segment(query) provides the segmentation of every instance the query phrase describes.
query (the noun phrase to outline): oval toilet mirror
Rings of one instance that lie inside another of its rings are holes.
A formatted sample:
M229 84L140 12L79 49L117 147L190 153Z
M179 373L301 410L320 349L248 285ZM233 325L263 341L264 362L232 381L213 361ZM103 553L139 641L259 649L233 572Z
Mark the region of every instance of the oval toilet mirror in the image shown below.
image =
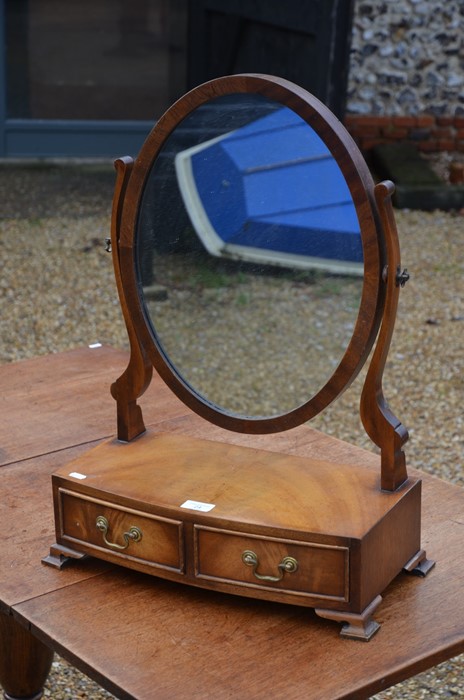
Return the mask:
M420 478L408 476L403 448L409 432L390 409L383 393L382 379L395 321L399 291L409 276L402 266L392 204L393 182L374 183L359 151L339 121L311 95L283 79L246 74L213 80L185 95L167 111L152 130L135 161L128 157L118 159L111 236L116 282L130 342L128 366L110 387L117 406L118 438L105 441L53 476L57 540L47 562L61 567L63 559L89 554L154 576L215 591L314 608L318 616L343 623L342 635L368 641L380 627L372 618L385 590L402 569L425 575L434 565L420 545ZM223 428L249 434L280 432L311 419L346 389L365 362L375 341L360 397L360 419L380 454L371 456L343 441L305 427L283 439L223 435L188 410ZM158 382L147 429L138 400L151 382L153 367L185 405L180 403Z
M126 218L134 222L133 250L135 287L146 328L147 348L153 363L168 384L187 404L212 421L235 430L257 432L281 430L309 419L332 401L351 382L368 354L376 331L381 242L371 206L373 183L364 163L341 124L312 96L284 81L263 76L237 76L212 81L180 99L154 127L134 166L126 197L132 204Z

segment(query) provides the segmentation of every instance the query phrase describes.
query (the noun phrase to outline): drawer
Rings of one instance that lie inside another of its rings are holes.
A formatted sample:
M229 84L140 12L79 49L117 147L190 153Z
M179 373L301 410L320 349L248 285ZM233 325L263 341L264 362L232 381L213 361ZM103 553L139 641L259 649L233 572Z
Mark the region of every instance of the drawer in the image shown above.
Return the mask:
M195 574L198 578L218 581L253 588L280 590L292 595L315 597L346 602L349 600L349 548L283 539L267 538L239 532L232 532L196 525L194 529L195 547Z
M85 551L91 554L94 548L96 556L101 556L102 551L112 554L105 557L113 561L120 559L134 561L183 573L184 563L183 524L178 521L152 515L59 488L58 492L59 508L60 540L62 544L85 545Z

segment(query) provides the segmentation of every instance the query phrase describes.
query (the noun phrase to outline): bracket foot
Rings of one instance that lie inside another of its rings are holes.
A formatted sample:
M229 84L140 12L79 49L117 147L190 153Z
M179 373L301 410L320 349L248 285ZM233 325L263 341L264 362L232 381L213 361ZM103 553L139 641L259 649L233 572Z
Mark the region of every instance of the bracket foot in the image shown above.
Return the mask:
M381 596L377 596L365 609L363 612L358 614L354 613L323 609L315 609L316 614L323 618L344 623L340 635L345 638L353 639L368 642L380 628L380 625L372 619L372 615L382 600Z
M57 544L55 544L50 547L50 553L41 560L43 564L51 566L60 570L70 562L78 560L83 560L87 555L76 551L70 548Z
M403 567L403 571L412 575L424 577L432 570L435 565L435 560L427 559L425 550L420 549L417 554L412 557Z

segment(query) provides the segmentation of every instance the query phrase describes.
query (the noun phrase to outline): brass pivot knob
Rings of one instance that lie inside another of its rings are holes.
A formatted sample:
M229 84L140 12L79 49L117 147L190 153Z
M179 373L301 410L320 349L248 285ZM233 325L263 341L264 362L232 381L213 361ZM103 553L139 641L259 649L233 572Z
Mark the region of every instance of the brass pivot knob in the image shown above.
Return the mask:
M404 287L406 283L410 278L410 274L409 274L407 269L405 267L403 271L399 268L398 268L396 276L396 282L397 286L399 286Z

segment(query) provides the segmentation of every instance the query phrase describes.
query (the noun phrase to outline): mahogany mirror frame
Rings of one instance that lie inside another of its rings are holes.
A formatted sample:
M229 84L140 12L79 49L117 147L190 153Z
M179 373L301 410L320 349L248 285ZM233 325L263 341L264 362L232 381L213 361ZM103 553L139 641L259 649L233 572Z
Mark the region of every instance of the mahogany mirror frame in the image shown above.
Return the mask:
M406 278L401 272L398 240L391 203L394 186L388 182L375 185L364 159L346 129L324 105L305 90L282 78L248 73L215 79L196 88L182 97L161 117L148 136L135 162L127 156L114 162L118 173L113 204L111 243L117 287L130 341L131 355L127 369L112 385L111 392L117 403L119 440L130 441L145 430L141 410L136 401L150 384L153 366L173 392L191 409L207 420L229 430L252 434L273 433L293 428L311 419L325 408L349 386L364 364L378 335L378 340L367 375L361 399L361 417L366 431L381 451L382 489L394 491L407 479L403 446L408 436L406 430L389 409L383 396L382 377L394 326L399 290ZM363 248L364 274L360 306L352 337L340 362L324 386L304 404L282 415L252 418L229 413L195 392L175 369L157 342L146 317L137 270L136 254L138 217L146 184L152 168L163 146L176 127L198 107L215 98L236 93L257 94L290 108L314 130L332 153L348 185L358 217Z

